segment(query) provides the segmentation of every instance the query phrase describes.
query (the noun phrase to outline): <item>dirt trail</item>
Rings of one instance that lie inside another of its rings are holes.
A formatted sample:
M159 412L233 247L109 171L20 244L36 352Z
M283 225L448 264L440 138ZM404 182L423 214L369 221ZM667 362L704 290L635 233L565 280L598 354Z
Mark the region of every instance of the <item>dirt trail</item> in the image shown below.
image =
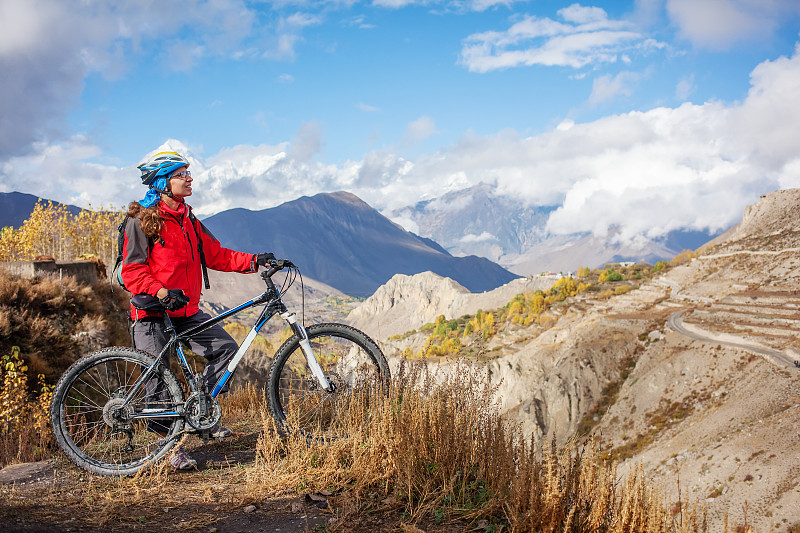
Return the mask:
M684 309L671 314L667 323L669 327L675 331L692 339L700 341L715 342L724 345L749 351L764 357L771 362L779 366L792 368L796 367L795 362L783 352L754 344L745 342L744 339L740 339L731 335L725 335L715 334L709 331L703 330L694 325L690 326L683 323L683 315L688 310Z
M361 533L397 531L406 521L399 511L392 509L363 516L353 515L342 517L343 510L348 508L348 495L339 492L329 495L291 492L253 496L246 486L245 473L255 460L255 445L260 433L241 431L223 442L213 441L206 445L193 437L184 445L198 463L197 470L182 472L166 472L149 481L134 482L132 478L117 479L90 475L74 466L60 454L47 461L12 465L0 470L0 529L3 533L57 531L88 533L105 533L112 531L160 532L164 531L214 533L302 533L326 531L336 523L342 531ZM460 522L453 524L420 523L419 527L429 533L452 533L464 531L467 525Z
M26 532L54 530L77 532L138 531L146 532L170 530L226 533L245 532L305 532L325 527L335 517L324 497L319 502L304 494L267 495L255 501L242 493L242 471L255 460L254 448L259 433L244 433L222 442L212 442L205 446L197 439L189 439L186 446L198 461L198 470L183 472L169 472L153 482L164 484L159 491L140 501L135 493L147 491L147 484L137 487L130 478L116 479L89 475L68 462L60 454L48 461L12 465L0 470L0 520L3 532Z

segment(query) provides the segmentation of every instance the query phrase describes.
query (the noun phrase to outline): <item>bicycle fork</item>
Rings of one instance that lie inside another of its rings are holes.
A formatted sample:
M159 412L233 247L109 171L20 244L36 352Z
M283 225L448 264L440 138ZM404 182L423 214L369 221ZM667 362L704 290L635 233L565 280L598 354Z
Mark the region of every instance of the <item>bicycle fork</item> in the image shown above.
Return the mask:
M334 388L332 383L327 379L311 347L307 332L304 326L297 321L295 313L287 312L281 313L281 316L290 326L295 335L300 339L299 343L306 359L308 365L312 373L317 380L322 389L328 392L333 392Z
M297 321L295 313L284 311L280 315L289 325L296 336L300 339L299 343L311 371L322 389L329 392L333 392L334 386L326 377L311 347L310 342L305 327ZM211 396L216 397L224 385L230 378L234 370L257 335L261 327L268 319L268 316L255 325L248 334L240 346L237 352L228 365L226 371L214 388Z

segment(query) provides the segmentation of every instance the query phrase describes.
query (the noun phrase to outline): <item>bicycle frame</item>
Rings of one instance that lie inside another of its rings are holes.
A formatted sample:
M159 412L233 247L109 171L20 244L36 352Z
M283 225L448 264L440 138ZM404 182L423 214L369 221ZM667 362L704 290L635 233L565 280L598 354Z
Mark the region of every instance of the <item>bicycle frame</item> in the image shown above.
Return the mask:
M174 346L179 364L189 385L192 394L199 393L201 389L200 378L193 375L181 343L225 319L246 309L265 304L258 318L227 367L225 372L213 387L210 396L215 399L231 377L234 371L261 329L271 318L278 314L289 324L293 332L300 340L301 347L312 373L324 390L331 392L333 387L325 376L312 349L304 326L297 321L295 314L288 311L277 288L271 278L280 268L273 267L260 274L268 289L258 296L177 335L168 314L164 312L164 318L170 338L155 360L126 395L123 405L129 404L139 391L155 372L162 359ZM130 418L174 418L183 416L182 409L173 411L151 408L147 408L133 414ZM201 403L206 403L201 395Z

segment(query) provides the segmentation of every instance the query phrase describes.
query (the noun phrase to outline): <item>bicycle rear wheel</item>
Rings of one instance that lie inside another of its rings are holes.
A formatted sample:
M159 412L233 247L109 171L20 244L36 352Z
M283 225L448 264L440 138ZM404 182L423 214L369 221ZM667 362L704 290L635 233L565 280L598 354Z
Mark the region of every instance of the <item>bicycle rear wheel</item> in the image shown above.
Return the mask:
M184 423L183 417L138 418L146 409L179 412L184 402L180 386L172 373L161 364L147 384L143 384L129 403L124 405L123 400L153 362L151 354L131 348L115 347L101 350L87 355L75 362L63 375L54 389L50 414L52 427L57 444L75 464L91 472L102 475L129 475L164 456L176 443L175 435L183 430Z
M277 351L271 368L269 382L269 401L271 412L280 432L284 435L298 431L309 437L328 438L343 435L350 423L359 422L353 418L363 417L369 410L369 403L375 395L386 391L390 380L390 372L386 360L377 344L361 331L343 324L323 323L308 327L307 332L312 349L326 377L335 386L332 392L323 390L309 368L298 337L289 338Z

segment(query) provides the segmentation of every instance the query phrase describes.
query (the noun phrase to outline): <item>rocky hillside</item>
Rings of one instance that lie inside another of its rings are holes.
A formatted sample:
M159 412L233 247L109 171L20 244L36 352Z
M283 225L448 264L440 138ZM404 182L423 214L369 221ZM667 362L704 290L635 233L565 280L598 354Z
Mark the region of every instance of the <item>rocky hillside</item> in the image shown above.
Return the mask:
M683 257L662 275L625 294L602 300L593 292L582 293L556 314L556 321L545 329L536 326L508 328L492 339L493 357L486 363L492 383L498 385L504 410L540 442L555 436L561 441L591 433L598 435L607 454L622 460L621 472L640 463L648 476L660 481L675 501L679 485L683 498L706 503L711 531L721 531L726 512L732 524L746 520L760 531L785 531L800 524L800 370L793 364L800 356L797 334L800 324L800 211L800 190L783 190L765 196L745 213L741 223L694 257ZM385 333L418 328L430 317L422 315L427 301L444 310L465 295L452 286L439 296L425 295L421 279L407 288L414 298L406 297L398 287L384 286L368 304L376 315L367 321L365 308L355 310L350 317L382 341L385 351L395 357L411 340L388 341ZM476 312L460 306L458 313ZM447 359L436 362L447 369Z
M26 361L31 376L44 375L47 383L54 384L64 370L83 354L111 345L130 345L130 334L128 328L129 302L127 293L119 289L112 291L109 283L101 281L90 287L76 282L74 278L66 276L62 279L45 276L33 278L23 278L11 273L0 265L0 357L11 354L15 347L19 348L20 357Z
M527 278L519 278L493 290L481 293L473 293L451 279L442 277L431 272L425 272L411 276L400 274L394 276L347 316L348 322L358 328L369 332L375 339L383 339L406 332L410 329L432 321L438 316L455 317L475 313L480 309L493 309L505 305L516 295L524 292L549 288L555 281L552 277L538 276Z

